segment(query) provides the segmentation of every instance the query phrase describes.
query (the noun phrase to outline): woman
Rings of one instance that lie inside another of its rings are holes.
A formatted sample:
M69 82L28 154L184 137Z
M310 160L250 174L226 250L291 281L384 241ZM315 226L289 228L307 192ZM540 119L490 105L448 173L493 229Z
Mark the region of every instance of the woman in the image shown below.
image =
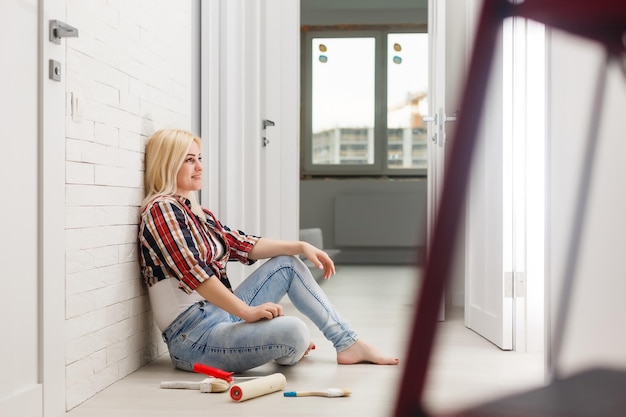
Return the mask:
M361 340L334 308L313 277L308 268L296 255L302 254L324 271L324 280L335 274L334 264L325 252L305 242L272 240L247 234L221 224L210 211L200 207L195 196L202 184L201 143L199 138L183 130L166 129L155 132L148 140L145 158L145 199L143 203L139 233L141 271L148 290L154 316L168 346L171 359L177 368L191 371L195 362L230 371L240 372L274 361L283 365L293 365L313 348L306 324L300 318L284 316L282 306L278 303L286 293L295 307L314 322L336 349L338 364L350 364L366 362L378 364L397 364L399 360L382 355L372 346ZM233 290L226 274L226 264L230 259L251 265L258 259L269 259Z

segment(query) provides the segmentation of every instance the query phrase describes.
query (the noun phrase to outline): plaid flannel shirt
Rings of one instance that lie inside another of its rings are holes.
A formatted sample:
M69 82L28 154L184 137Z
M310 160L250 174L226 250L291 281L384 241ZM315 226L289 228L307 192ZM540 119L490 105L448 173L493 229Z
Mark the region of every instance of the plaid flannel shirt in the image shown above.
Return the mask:
M233 230L221 224L209 210L203 209L208 220L204 221L191 211L191 202L183 196L158 196L142 210L139 232L140 256L140 265L143 278L148 287L161 280L172 277L179 280L179 287L188 294L194 291L200 284L214 275L228 288L233 290L226 274L226 262L235 260L249 265L256 262L248 258L248 254L260 237ZM225 252L218 260L215 256L217 245L210 232L220 240Z

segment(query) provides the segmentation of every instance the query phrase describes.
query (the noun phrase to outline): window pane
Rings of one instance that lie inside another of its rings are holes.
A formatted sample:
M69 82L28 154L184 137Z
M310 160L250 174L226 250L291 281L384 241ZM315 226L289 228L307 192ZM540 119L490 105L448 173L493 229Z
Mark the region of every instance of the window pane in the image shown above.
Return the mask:
M387 39L388 47L387 67L388 71L387 82L387 104L388 108L387 121L387 153L388 169L414 169L427 168L427 139L426 126L421 118L428 113L427 93L428 89L428 35L424 33L401 33L399 34L389 34Z
M312 44L312 164L328 164L339 165L358 164L374 164L374 135L375 101L374 81L375 75L375 38L313 38Z

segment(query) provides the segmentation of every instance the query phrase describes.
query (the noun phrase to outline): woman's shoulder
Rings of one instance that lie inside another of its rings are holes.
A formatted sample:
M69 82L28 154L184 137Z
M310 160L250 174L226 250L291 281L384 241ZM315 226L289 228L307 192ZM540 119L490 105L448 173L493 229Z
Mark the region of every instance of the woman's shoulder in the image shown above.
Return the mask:
M168 210L177 209L184 210L185 202L183 198L179 196L169 195L157 195L148 202L144 207L143 213L149 212L155 209L162 210L166 209Z

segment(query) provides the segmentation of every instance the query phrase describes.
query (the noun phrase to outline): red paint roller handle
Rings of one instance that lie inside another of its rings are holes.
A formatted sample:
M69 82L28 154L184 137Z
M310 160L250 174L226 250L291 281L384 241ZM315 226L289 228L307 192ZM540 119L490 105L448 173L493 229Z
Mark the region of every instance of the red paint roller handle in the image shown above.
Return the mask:
M232 382L233 378L232 379L233 372L228 372L223 370L199 363L195 363L193 368L194 372L201 373L218 378L226 380L228 382Z

